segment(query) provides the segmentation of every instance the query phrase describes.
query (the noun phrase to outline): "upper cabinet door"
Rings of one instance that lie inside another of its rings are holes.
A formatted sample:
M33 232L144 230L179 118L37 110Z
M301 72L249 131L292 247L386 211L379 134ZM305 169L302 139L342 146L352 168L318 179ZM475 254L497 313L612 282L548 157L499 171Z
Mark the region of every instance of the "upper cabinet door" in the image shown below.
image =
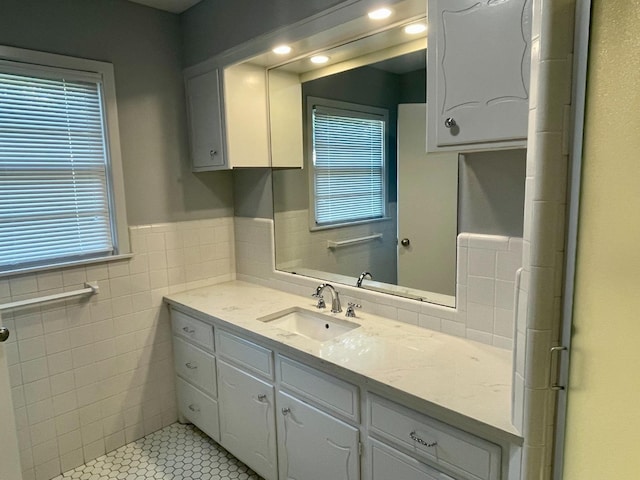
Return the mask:
M223 140L223 130L219 74L217 68L201 74L186 77L186 91L192 165L193 171L217 170L227 168Z
M531 14L530 0L429 0L428 70L427 95L430 108L428 115L429 124L427 146L428 151L451 149L477 150L524 146L526 141L529 101Z

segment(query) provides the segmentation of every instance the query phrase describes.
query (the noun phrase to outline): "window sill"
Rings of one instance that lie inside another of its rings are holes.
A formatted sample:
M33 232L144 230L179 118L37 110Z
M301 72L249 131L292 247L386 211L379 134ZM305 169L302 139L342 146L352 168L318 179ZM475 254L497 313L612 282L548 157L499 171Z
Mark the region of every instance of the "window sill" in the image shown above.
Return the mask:
M69 262L65 262L43 266L31 267L2 272L0 272L0 278L15 276L32 273L36 273L67 268L89 265L129 259L133 258L134 254L130 253L131 254L124 254L108 256Z

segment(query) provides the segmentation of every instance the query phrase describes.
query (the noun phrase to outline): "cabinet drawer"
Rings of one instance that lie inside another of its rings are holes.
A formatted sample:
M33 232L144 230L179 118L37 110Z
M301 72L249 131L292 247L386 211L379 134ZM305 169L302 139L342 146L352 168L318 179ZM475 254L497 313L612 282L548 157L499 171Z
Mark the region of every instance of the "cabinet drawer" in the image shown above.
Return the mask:
M369 441L370 448L371 476L372 480L387 480L391 479L414 480L453 480L451 477L428 466L409 456L402 453L395 449L375 440L371 439Z
M500 478L501 452L500 447L465 432L461 431L428 417L371 394L368 404L369 430L390 442L409 450L430 463L444 468L452 472L458 477L471 480L496 480Z
M176 310L172 309L171 313L172 319L172 324L173 332L186 338L192 342L202 347L211 351L214 351L213 331L213 327L193 317Z
M213 439L217 441L220 439L218 413L218 405L216 401L188 383L180 378L176 378L176 385L178 409L181 414Z
M244 367L252 371L266 376L271 379L273 378L273 355L272 351L236 336L226 331L218 329L216 332L216 338L217 350L219 354L233 360Z
M208 394L214 397L217 397L216 380L215 357L203 351L178 337L174 336L173 340L174 352L174 364L177 374L203 390Z
M279 368L280 384L290 390L328 409L355 421L359 421L359 401L358 388L348 383L285 357L279 356Z

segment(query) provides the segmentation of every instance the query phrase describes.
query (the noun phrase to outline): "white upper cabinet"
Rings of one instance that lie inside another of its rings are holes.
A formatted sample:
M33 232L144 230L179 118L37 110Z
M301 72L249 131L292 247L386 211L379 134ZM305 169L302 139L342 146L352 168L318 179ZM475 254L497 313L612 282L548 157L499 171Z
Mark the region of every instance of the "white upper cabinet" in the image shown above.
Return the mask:
M224 144L219 71L216 67L203 73L185 74L185 83L187 102L191 157L193 172L215 170L227 168Z
M477 150L520 147L526 146L529 99L531 16L531 0L428 0L429 31L428 40L427 97L429 101L427 150Z

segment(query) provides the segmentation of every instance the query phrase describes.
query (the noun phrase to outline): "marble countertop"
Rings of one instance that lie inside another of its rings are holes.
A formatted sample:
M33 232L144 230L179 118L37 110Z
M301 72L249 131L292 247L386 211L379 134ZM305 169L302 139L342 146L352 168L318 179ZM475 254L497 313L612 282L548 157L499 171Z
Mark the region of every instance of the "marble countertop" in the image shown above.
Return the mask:
M453 412L470 418L515 437L521 436L511 423L512 352L388 319L359 310L354 321L362 326L333 339L322 343L286 331L256 319L295 306L317 311L313 299L303 297L245 282L234 281L213 286L168 295L164 298L168 303L210 316L260 337L266 338L356 373L374 381ZM331 314L327 311L326 316L344 319L344 313ZM327 305L331 301L327 291Z

